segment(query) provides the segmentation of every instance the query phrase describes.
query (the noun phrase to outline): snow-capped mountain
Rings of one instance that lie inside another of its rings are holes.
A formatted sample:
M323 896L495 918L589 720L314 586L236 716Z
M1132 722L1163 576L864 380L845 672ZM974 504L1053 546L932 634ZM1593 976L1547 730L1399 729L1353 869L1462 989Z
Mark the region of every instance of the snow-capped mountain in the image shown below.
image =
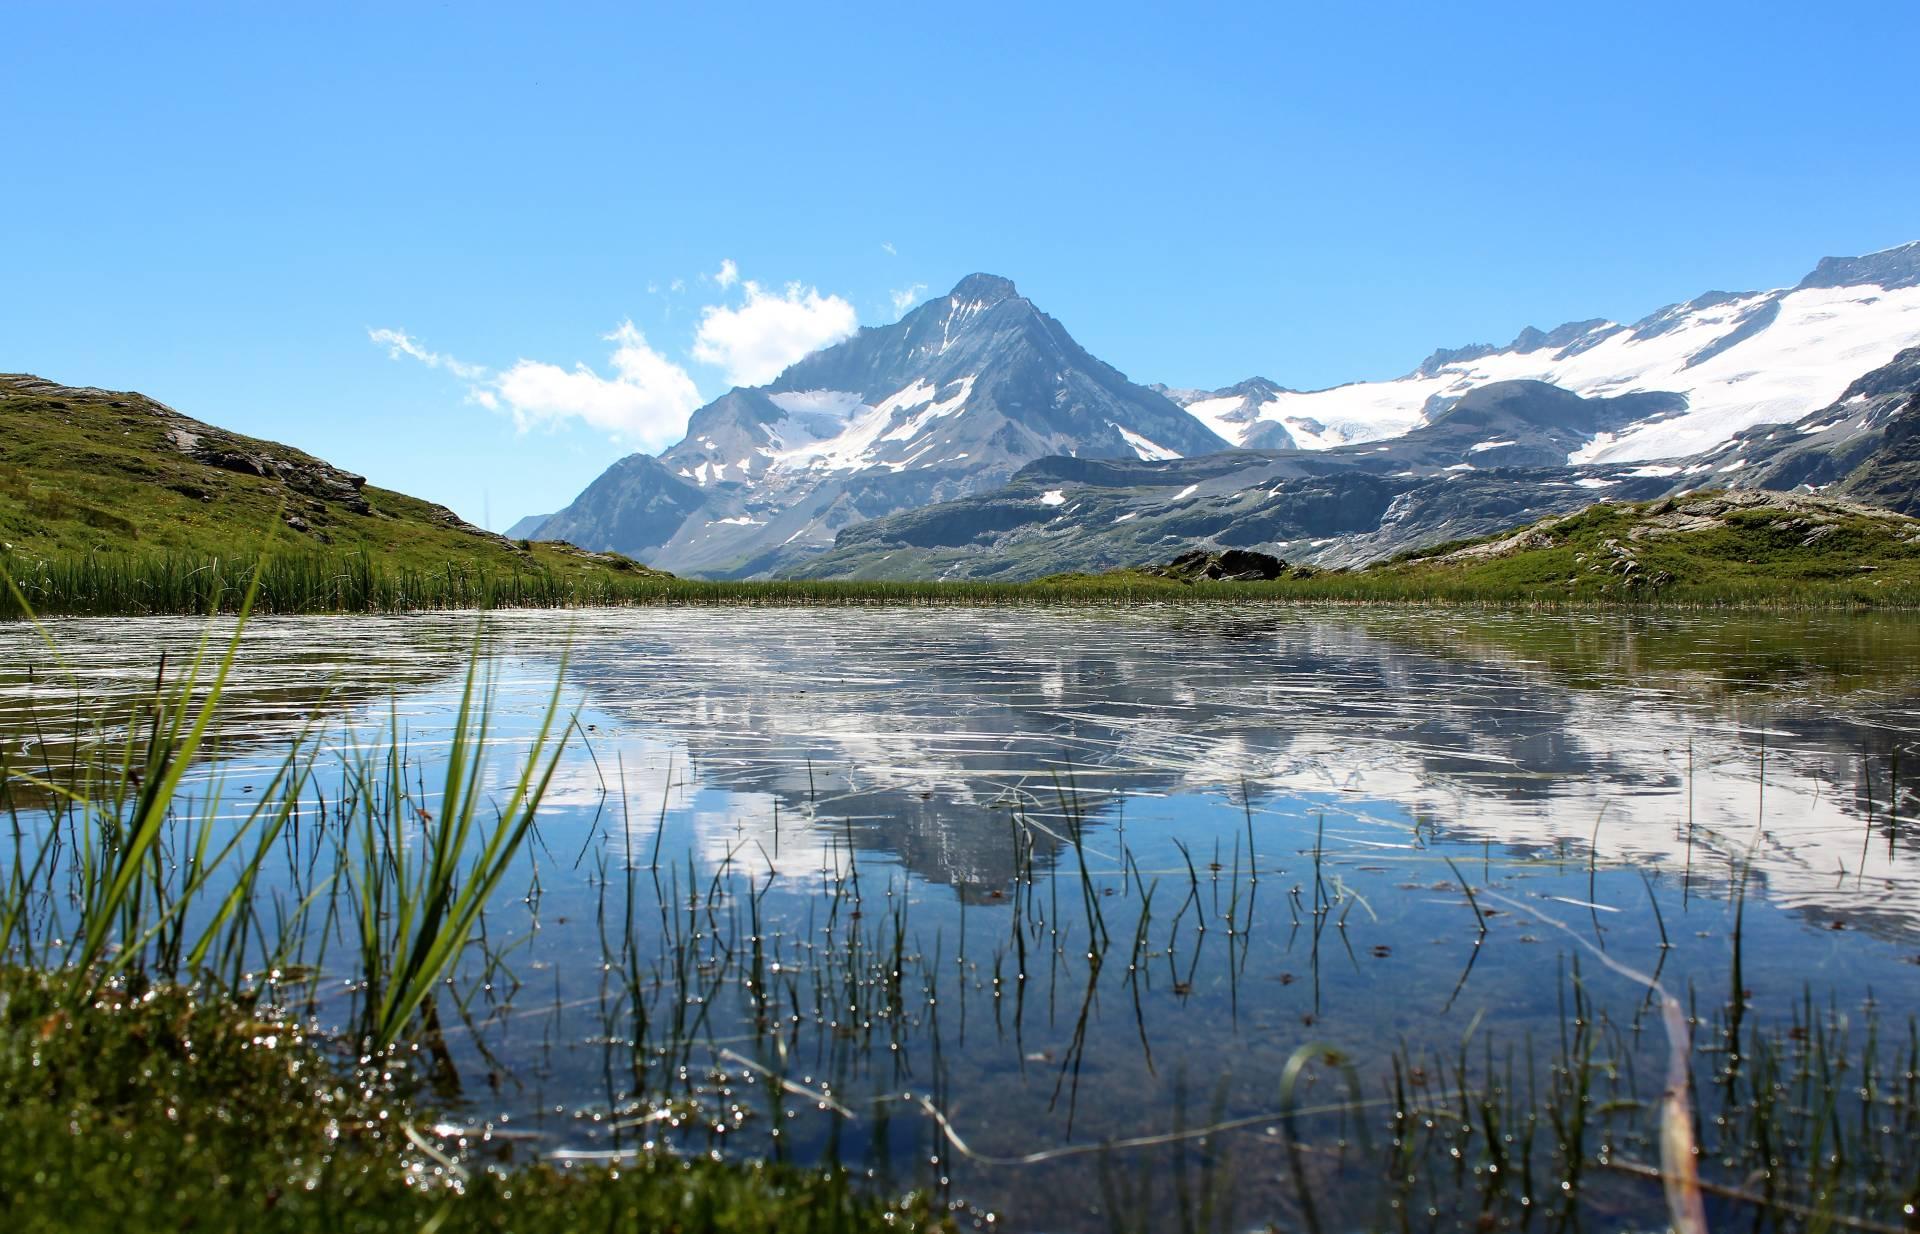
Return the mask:
M1296 391L1259 378L1217 391L1167 391L1203 424L1239 446L1314 450L1397 437L1434 420L1467 391L1500 380L1541 380L1588 398L1640 393L1678 396L1670 406L1641 420L1596 431L1568 452L1571 463L1636 461L1689 456L1714 448L1755 425L1788 422L1835 401L1852 381L1920 340L1920 241L1862 257L1826 258L1794 288L1738 293L1714 292L1657 311L1630 326L1599 319L1568 323L1548 332L1527 328L1507 346L1477 345L1437 351L1412 372L1395 380L1354 383L1318 391Z
M1794 288L1748 293L1712 292L1626 325L1596 319L1523 332L1510 343L1439 350L1403 378L1300 392L1259 377L1213 392L1138 386L1087 353L1003 278L975 274L900 320L803 358L765 387L733 390L693 414L685 439L656 457L635 454L616 463L565 509L520 533L627 552L673 571L719 577L832 572L1022 572L1069 562L1120 564L1184 537L1228 544L1268 544L1327 561L1360 560L1437 536L1472 534L1602 497L1628 498L1705 485L1838 485L1867 456L1911 437L1892 389L1913 384L1895 354L1920 343L1920 242L1862 257L1825 259ZM1123 506L1075 501L1058 482L1090 467L1103 487L1141 487ZM1018 472L1031 483L1004 499L994 491ZM1915 473L1901 462L1879 488Z
M1172 402L1091 356L1004 278L977 273L889 326L863 329L855 338L805 357L764 388L734 389L692 414L686 437L656 458L634 455L614 465L567 507L527 534L627 552L668 570L729 578L768 573L829 547L839 529L861 521L995 487L1028 462L1053 455L1162 460L1223 450L1229 444Z
M1001 489L876 520L845 531L832 551L808 560L802 572L811 577L1020 579L1056 572L1162 562L1189 548L1251 548L1322 566L1356 566L1443 541L1491 534L1603 500L1632 502L1722 488L1818 493L1920 515L1920 345L1853 381L1835 402L1789 423L1757 426L1704 453L1682 459L1565 464L1568 443L1654 416L1679 396L1652 391L1591 400L1539 381L1505 381L1474 388L1421 427L1394 439L1318 450L1248 450L1166 462L1054 458L1030 464Z

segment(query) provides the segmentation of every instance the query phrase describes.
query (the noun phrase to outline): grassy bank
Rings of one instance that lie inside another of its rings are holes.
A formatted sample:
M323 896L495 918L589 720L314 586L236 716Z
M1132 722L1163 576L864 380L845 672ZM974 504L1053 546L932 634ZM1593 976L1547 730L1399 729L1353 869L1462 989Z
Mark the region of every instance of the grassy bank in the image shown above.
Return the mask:
M434 1130L432 1117L407 1093L407 1054L367 1069L262 1001L236 1001L202 990L117 984L94 990L80 973L0 969L0 1213L13 1233L157 1230L524 1231L601 1229L859 1232L951 1228L939 1208L917 1199L889 1202L863 1194L840 1172L648 1154L615 1167L559 1169L538 1160L514 1161L509 1141L462 1143Z
M662 576L619 555L582 552L567 545L514 542L466 523L445 507L375 485L296 448L231 432L185 416L142 395L62 386L23 375L0 373L0 569L12 575L39 611L67 613L206 612L218 601L233 606L257 560L272 562L263 601L272 611L381 611L406 608L603 602L639 580Z
M257 566L261 583L253 611L272 614L395 613L410 611L642 606L1002 606L1264 603L1449 604L1552 607L1920 609L1920 570L1834 571L1831 575L1723 576L1630 589L1570 583L1559 562L1529 561L1468 567L1425 559L1269 582L1177 582L1129 569L1094 575L1063 575L1030 582L777 580L725 582L673 578L653 573L566 569L567 548L535 544L526 563L501 568L454 560L430 568L388 564L368 554L271 553L259 558L171 554L151 557L107 554L33 562L12 576L13 587L0 596L0 619L34 614L73 616L197 615L237 611Z

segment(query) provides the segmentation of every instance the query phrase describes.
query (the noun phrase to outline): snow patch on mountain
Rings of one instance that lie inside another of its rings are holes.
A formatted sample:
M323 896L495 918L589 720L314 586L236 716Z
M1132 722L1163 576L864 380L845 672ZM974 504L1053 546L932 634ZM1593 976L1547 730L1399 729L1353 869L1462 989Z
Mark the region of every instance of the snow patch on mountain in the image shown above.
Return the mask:
M1746 293L1712 293L1658 311L1630 326L1603 320L1570 323L1548 333L1528 328L1503 350L1481 345L1439 351L1406 377L1303 392L1281 389L1259 379L1220 392L1166 391L1209 429L1238 445L1264 445L1261 434L1283 426L1297 448L1315 450L1398 437L1432 420L1468 391L1500 380L1542 380L1588 398L1667 391L1685 396L1685 407L1596 435L1570 453L1570 463L1637 461L1685 456L1707 450L1758 424L1790 421L1834 401L1852 380L1920 339L1920 247L1909 245L1860 258L1828 259L1796 288Z
M1139 458L1145 461L1164 461L1183 457L1180 453L1159 445L1142 435L1109 420L1109 425L1114 428L1135 452Z
M1249 396L1238 394L1222 397L1200 397L1184 402L1186 409L1215 432L1231 441L1237 439L1246 424L1260 417L1256 406L1249 415ZM1181 397L1198 392L1182 391L1169 391L1177 403L1183 401Z

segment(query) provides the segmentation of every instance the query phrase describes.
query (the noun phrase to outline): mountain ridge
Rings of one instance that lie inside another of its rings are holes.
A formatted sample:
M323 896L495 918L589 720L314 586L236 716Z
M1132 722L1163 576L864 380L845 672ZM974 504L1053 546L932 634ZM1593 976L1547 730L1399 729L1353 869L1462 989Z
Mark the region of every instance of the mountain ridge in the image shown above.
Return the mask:
M1913 511L1920 486L1920 346L1857 378L1834 403L1791 424L1761 426L1704 454L1676 460L1570 465L1557 461L1573 428L1658 412L1658 392L1589 400L1545 383L1509 380L1468 391L1430 422L1398 438L1316 451L1239 451L1172 462L1039 459L1000 490L847 529L829 552L806 564L806 577L1022 578L1145 564L1193 547L1252 549L1319 566L1360 566L1436 543L1488 535L1537 518L1569 513L1599 501L1643 501L1717 488L1818 491Z
M1658 308L1630 324L1595 318L1521 329L1503 349L1484 343L1436 350L1402 378L1302 391L1259 376L1211 391L1140 385L1087 351L1002 275L972 273L890 325L863 328L852 338L801 358L764 386L731 389L693 413L685 436L648 463L621 459L560 512L516 529L645 557L677 572L729 579L810 572L809 559L833 555L849 529L925 507L988 495L1049 456L1168 463L1225 450L1329 455L1335 470L1430 485L1437 471L1525 469L1535 498L1568 485L1593 489L1670 477L1669 460L1721 467L1720 453L1835 402L1851 382L1920 340L1920 241L1857 257L1824 257L1796 286L1759 292L1712 291ZM1843 454L1856 465L1871 449L1852 420L1817 470L1829 484ZM1275 479L1329 475L1292 458Z
M1686 409L1588 443L1581 461L1640 461L1698 453L1758 424L1789 420L1832 401L1852 378L1887 361L1899 348L1920 340L1920 240L1856 257L1825 257L1793 287L1741 292L1712 291L1658 308L1629 324L1598 318L1570 321L1548 330L1525 326L1505 348L1482 342L1437 349L1402 376L1299 391L1254 378L1266 391L1257 399L1247 395L1248 381L1214 391L1174 391L1177 401L1240 446L1270 446L1283 431L1294 445L1312 450L1391 438L1415 428L1468 389L1506 378L1544 380L1584 395L1659 391L1686 397Z

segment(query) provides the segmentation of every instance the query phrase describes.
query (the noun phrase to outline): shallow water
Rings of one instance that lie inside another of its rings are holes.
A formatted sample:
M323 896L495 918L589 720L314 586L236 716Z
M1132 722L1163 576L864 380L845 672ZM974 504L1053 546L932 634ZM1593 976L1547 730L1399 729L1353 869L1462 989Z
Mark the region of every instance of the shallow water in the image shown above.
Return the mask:
M680 610L488 616L481 659L493 681L497 778L530 739L556 677L577 721L530 846L487 919L487 947L444 1001L445 1049L424 1072L474 1144L581 1159L646 1145L847 1162L887 1186L942 1186L1021 1229L1149 1227L1172 1214L1225 1227L1289 1214L1280 1085L1290 1055L1310 1041L1338 1048L1373 1101L1393 1063L1487 1051L1485 1066L1565 1035L1574 974L1609 1026L1616 1086L1658 1074L1663 1046L1644 975L1709 1018L1732 990L1737 900L1743 1007L1784 1026L1811 1001L1856 1027L1870 1010L1901 1040L1919 1006L1920 623L1905 617L1536 615L1445 610L1221 610ZM249 627L221 726L221 756L195 772L194 793L240 818L303 725L345 758L397 720L417 761L426 810L475 636L472 616L259 620ZM148 690L163 651L177 667L202 630L192 621L55 622L59 663L27 627L0 628L0 734L16 760L58 764L72 752L74 710ZM303 993L322 1022L344 1022L354 993L337 923L321 981ZM270 889L325 901L326 846L290 843ZM1604 1203L1628 1219L1659 1211L1658 1187L1624 1184ZM1307 1108L1348 1099L1337 1068L1294 1096ZM1202 1139L1106 1148L1212 1122L1245 1123ZM1338 1160L1306 1165L1331 1188L1351 1183ZM1332 1114L1319 1131L1336 1143L1351 1130Z

